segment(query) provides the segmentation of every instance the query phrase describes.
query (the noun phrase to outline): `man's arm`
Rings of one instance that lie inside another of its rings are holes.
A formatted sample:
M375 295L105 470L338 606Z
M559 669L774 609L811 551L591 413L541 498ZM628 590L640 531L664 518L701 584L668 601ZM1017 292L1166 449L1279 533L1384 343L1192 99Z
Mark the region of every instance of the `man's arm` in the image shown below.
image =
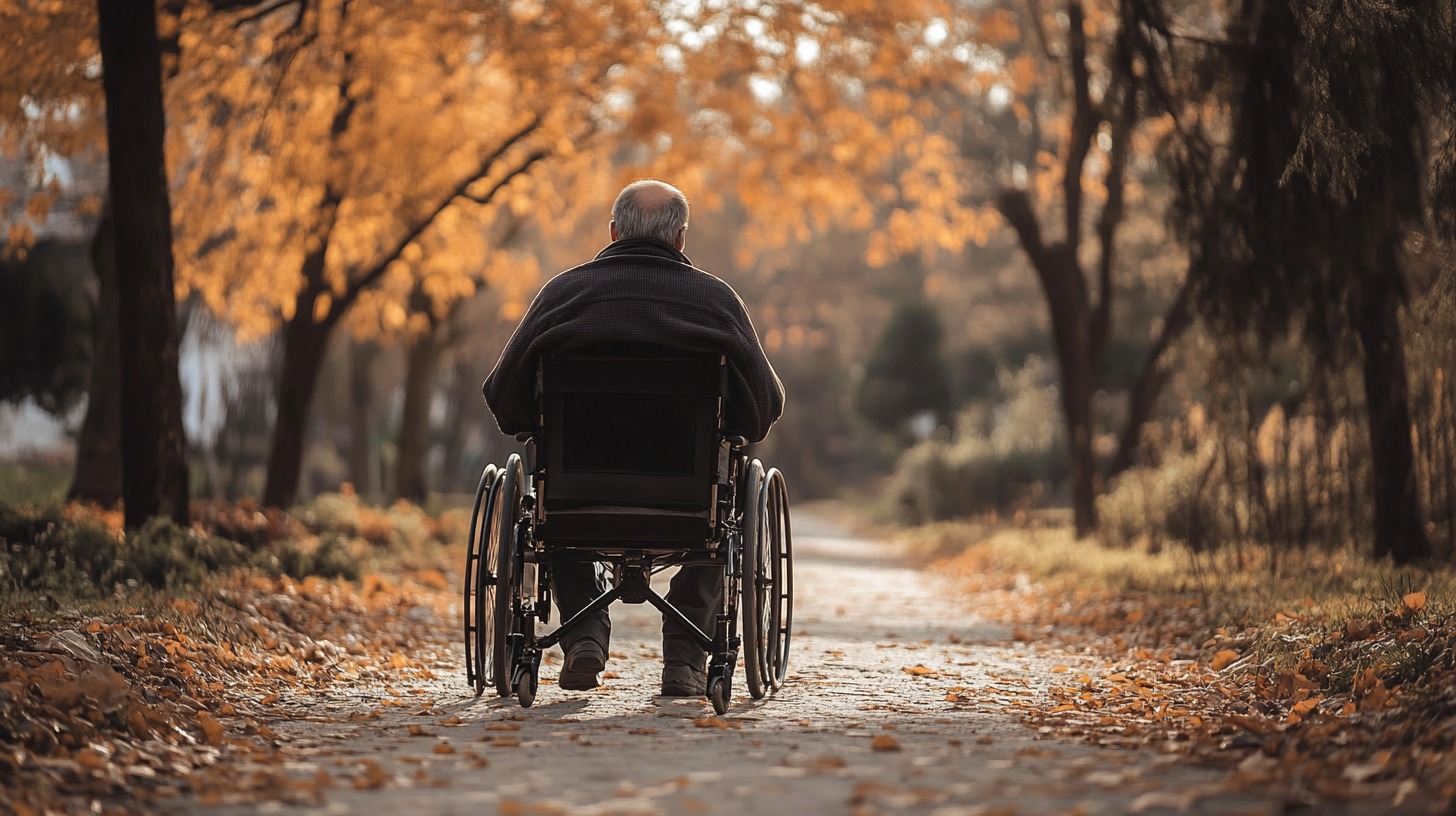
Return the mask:
M781 382L766 356L745 305L737 294L733 293L736 339L735 348L730 356L741 382L736 394L731 394L725 414L725 425L729 431L743 435L750 442L757 442L766 437L773 424L781 417L784 407L785 393Z
M483 383L482 392L500 430L508 435L535 430L538 421L536 404L535 381L537 362L530 351L538 330L541 295L538 294L505 346L495 367Z

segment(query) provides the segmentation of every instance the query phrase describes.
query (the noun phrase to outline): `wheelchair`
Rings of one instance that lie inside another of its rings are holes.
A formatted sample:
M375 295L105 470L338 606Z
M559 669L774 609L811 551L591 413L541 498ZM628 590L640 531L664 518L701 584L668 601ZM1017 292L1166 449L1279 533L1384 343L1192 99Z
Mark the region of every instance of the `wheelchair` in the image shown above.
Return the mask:
M470 523L463 593L466 676L478 697L488 687L528 708L536 699L542 653L583 620L615 602L650 604L677 621L708 654L707 695L717 714L728 710L740 648L748 693L756 700L781 687L787 675L793 613L793 557L787 484L781 472L748 455L744 438L723 435L722 422L728 374L726 357L651 346L614 346L575 350L546 358L537 371L538 430L516 436L527 454L512 453L503 466L487 465L480 477ZM703 631L651 587L652 576L671 567L712 565L722 570L724 593L710 633ZM612 576L610 588L552 631L538 634L537 626L551 623L553 569L568 561L606 563Z

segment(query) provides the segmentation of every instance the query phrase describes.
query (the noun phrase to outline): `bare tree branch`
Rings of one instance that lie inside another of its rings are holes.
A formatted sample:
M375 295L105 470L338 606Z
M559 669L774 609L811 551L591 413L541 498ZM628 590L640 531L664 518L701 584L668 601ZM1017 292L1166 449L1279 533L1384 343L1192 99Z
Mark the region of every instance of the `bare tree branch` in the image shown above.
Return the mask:
M1082 171L1091 142L1101 121L1101 116L1091 100L1089 85L1089 72L1083 8L1078 0L1070 0L1067 7L1069 22L1070 69L1072 73L1074 113L1070 137L1068 142L1063 183L1065 202L1065 243L1075 248L1080 242L1080 225L1082 213Z
M1097 302L1092 315L1089 339L1093 360L1100 359L1108 341L1113 295L1112 274L1116 252L1116 232L1123 219L1127 163L1131 148L1131 138L1139 116L1138 98L1127 31L1130 22L1125 13L1113 57L1114 83L1104 98L1104 107L1115 103L1120 106L1112 129L1108 171L1105 180L1107 197L1097 224L1099 255L1097 275Z
M1150 347L1138 378L1130 392L1128 417L1120 437L1118 450L1107 475L1111 477L1129 468L1136 462L1141 429L1151 415L1169 372L1164 359L1166 352L1192 323L1192 283L1194 276L1189 274L1165 316L1158 336Z
M478 182L488 177L508 152L541 127L541 115L537 114L499 145L496 150L484 157L476 169L464 176L431 207L407 229L393 245L381 255L379 260L357 277L351 276L346 289L340 296L330 316L344 314L362 292L382 276L390 264L436 220L440 214L459 199L471 199L467 191ZM544 148L529 154L511 171L507 173L507 179L515 177L551 152ZM503 181L488 194L492 196L504 186Z
M1025 18L1030 20L1038 43L1045 58L1054 64L1058 61L1051 48L1042 19L1040 4L1039 0L1025 0L1026 10Z
M252 9L249 13L239 16L234 22L234 27L239 27L256 22L283 8L294 5L298 6L298 18L302 18L308 4L307 0L270 0L266 2L255 3L251 2L244 3L238 2L230 3L226 2L220 3L214 2L214 8L221 10L230 10L243 7L248 7ZM229 6L233 8L224 8Z

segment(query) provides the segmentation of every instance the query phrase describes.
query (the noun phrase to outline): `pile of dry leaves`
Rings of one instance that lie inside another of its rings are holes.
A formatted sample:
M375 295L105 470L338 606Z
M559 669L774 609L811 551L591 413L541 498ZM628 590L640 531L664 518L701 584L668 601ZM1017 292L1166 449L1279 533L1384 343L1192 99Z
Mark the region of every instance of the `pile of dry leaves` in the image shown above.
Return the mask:
M1195 593L1134 591L1109 587L1072 573L1040 583L1007 572L1005 563L976 546L938 565L949 576L1000 602L986 613L1017 625L1016 639L1085 654L1089 668L1056 667L1065 678L1044 701L1025 708L1027 721L1047 733L1077 736L1099 745L1154 749L1232 768L1230 784L1258 782L1282 787L1291 803L1380 799L1397 806L1414 796L1456 802L1456 622L1448 603L1436 604L1422 591L1406 592L1381 608L1368 600L1335 613L1314 604L1266 612L1258 599L1220 598L1217 603Z
M356 581L315 576L301 580L271 576L252 568L222 574L179 595L137 588L100 601L71 602L52 594L31 594L7 602L7 624L0 636L0 811L19 815L64 812L144 812L153 797L194 788L209 776L197 772L244 753L255 759L277 753L268 725L270 708L285 690L319 687L341 680L399 680L428 676L439 652L453 646L448 580L441 570L408 553L387 576L370 572ZM263 528L298 529L294 521L248 511L215 511L210 519L247 539L247 524L262 543L273 534ZM288 797L288 789L265 785L274 797Z

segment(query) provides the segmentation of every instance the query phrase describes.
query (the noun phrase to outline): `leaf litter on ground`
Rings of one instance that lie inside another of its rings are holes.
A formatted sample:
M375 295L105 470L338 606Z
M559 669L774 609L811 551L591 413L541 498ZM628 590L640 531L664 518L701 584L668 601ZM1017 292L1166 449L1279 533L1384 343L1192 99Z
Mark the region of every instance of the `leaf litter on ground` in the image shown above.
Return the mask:
M981 614L1012 625L1015 639L1084 655L1092 668L1059 666L1052 670L1062 680L1045 695L1017 706L1027 723L1046 734L1079 738L1096 745L1155 750L1229 768L1228 786L1280 790L1295 804L1379 800L1398 807L1419 797L1435 812L1445 812L1456 803L1456 626L1449 571L1425 573L1424 580L1441 592L1391 590L1405 580L1375 579L1376 593L1346 574L1314 599L1309 586L1315 572L1378 572L1383 568L1349 560L1310 558L1296 576L1246 569L1256 576L1251 584L1112 578L1076 568L1077 558L1065 557L1030 580L1048 555L1028 551L1047 546L1046 537L1012 531L964 546L963 551L939 558L934 568L976 595ZM976 691L959 687L946 694L951 702L974 702Z
M436 529L411 541L389 540L383 511L360 513L373 526L363 530L391 549L388 571L364 572L358 579L274 576L250 567L215 575L199 586L179 591L120 587L109 597L65 602L54 593L19 593L5 601L8 623L0 638L0 778L9 780L0 793L0 811L22 815L49 813L145 813L156 798L190 791L205 805L274 801L316 803L337 780L326 770L302 779L282 772L277 733L268 724L283 719L330 719L288 703L293 694L326 688L337 682L370 682L393 694L378 702L419 707L422 701L393 687L433 677L434 668L451 664L443 652L453 647L453 629L445 625L453 598L438 539L455 533L432 519ZM200 517L263 548L280 528L293 535L303 528L296 519L239 508L211 508ZM381 768L364 765L353 768L337 784L368 788L390 783ZM120 515L69 505L63 513L108 527L120 541Z

